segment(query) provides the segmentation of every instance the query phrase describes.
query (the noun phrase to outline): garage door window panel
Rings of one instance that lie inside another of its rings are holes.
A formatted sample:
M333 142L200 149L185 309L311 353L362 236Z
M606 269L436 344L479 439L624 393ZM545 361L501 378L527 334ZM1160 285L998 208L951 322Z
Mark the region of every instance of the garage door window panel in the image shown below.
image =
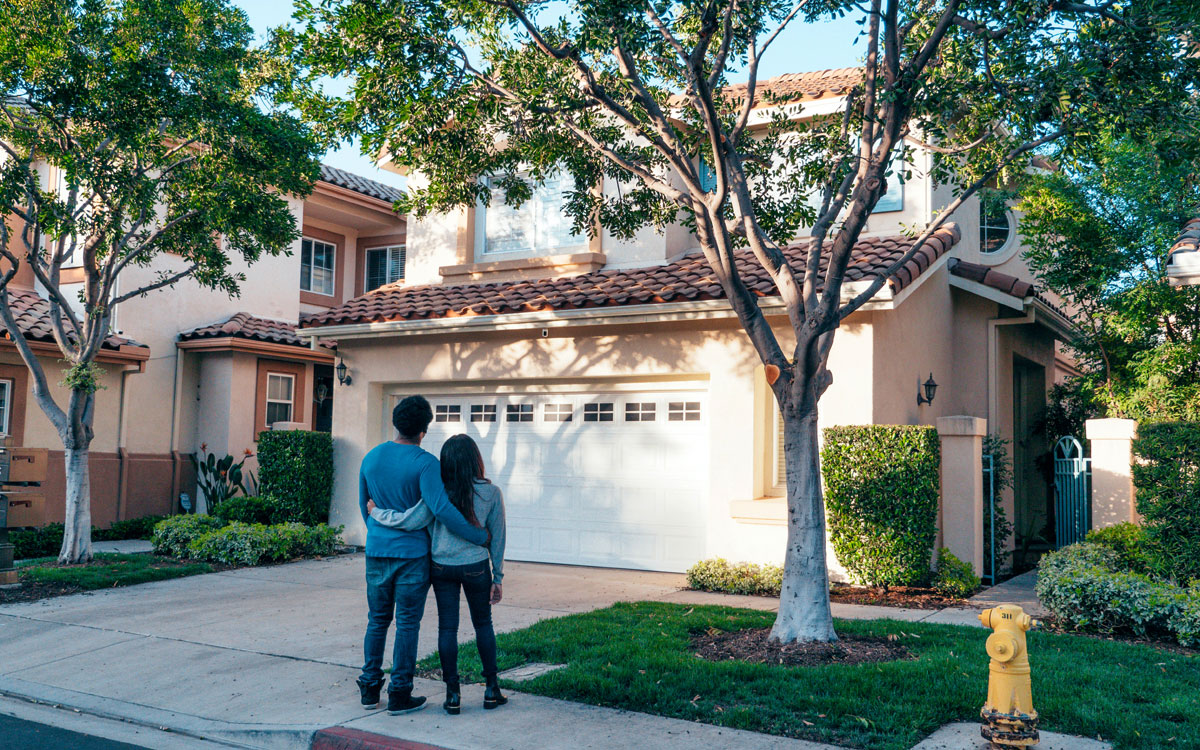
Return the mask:
M584 405L584 422L612 422L614 417L614 404L611 402L601 402L599 403L590 403Z
M547 422L570 422L573 418L573 408L571 404L557 403L545 404L544 411L544 420Z
M435 406L435 422L443 423L452 422L456 423L461 422L461 405L439 404Z
M497 422L497 410L495 404L472 404L470 407L470 421L474 423L485 422Z
M532 422L534 413L533 408L533 404L511 404L506 406L506 422Z
M651 422L656 420L656 404L653 402L630 402L625 405L625 422Z
M693 421L700 421L701 416L700 403L697 401L690 401L686 402L670 402L668 405L668 421L674 422Z

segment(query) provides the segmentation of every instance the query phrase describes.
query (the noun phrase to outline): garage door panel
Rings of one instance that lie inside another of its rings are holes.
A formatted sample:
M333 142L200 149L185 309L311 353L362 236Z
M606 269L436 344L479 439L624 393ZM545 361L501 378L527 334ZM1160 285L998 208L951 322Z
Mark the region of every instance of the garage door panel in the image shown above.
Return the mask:
M508 559L681 571L703 556L709 494L705 472L709 459L705 392L682 392L664 387L627 393L593 393L574 391L532 394L478 394L430 397L438 416L423 445L436 455L449 435L468 434L478 442L490 477L504 491L508 524ZM509 421L509 406L521 421Z

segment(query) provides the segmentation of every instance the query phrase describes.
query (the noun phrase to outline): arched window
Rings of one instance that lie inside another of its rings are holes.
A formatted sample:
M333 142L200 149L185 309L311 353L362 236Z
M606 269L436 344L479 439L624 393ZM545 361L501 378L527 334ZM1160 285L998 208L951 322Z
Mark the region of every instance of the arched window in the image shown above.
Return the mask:
M1013 231L1011 214L1003 202L992 196L981 194L980 199L980 242L981 252L986 255L996 254L1006 249L1012 237Z

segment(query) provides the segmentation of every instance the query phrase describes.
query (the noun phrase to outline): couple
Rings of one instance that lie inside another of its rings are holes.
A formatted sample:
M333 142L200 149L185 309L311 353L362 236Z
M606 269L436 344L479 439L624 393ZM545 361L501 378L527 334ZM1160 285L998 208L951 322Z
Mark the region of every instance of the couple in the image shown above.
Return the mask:
M409 396L396 406L391 417L398 437L371 450L363 460L360 472L360 509L367 527L366 576L369 614L364 644L365 662L359 684L363 707L377 708L384 680L382 665L388 630L394 615L396 630L387 709L391 716L423 709L427 698L412 695L418 635L429 586L433 586L438 612L438 647L446 689L445 710L453 715L460 713L461 699L457 663L457 640L460 588L466 597L486 681L484 709L493 709L508 702L497 685L496 646L490 606L501 601L505 536L504 509L500 490L486 479L482 457L474 440L463 434L446 440L439 460L419 446L434 416L429 402L422 396Z

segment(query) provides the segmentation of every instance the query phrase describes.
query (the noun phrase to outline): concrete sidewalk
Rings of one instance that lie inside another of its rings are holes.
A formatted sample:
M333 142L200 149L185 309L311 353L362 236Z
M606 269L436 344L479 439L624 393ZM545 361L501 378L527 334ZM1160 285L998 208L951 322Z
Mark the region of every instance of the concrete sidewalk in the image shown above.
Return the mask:
M72 707L93 715L167 728L183 735L263 748L307 748L315 730L340 725L461 750L516 748L622 750L631 747L678 748L698 746L811 750L821 745L514 693L511 709L483 713L478 687L466 688L464 714L451 719L435 708L404 718L361 709L355 684L361 662L365 593L361 555L246 569L0 607L0 694ZM522 629L540 620L605 607L617 602L651 600L775 609L777 600L683 591L681 575L519 563L507 565L505 600L493 610L498 632ZM834 605L834 616L864 619L887 618L928 622L955 621L978 625L975 609L955 612ZM419 652L423 656L436 651L436 611L431 596L421 630ZM417 691L436 700L442 685L420 680ZM462 639L472 638L465 625Z

